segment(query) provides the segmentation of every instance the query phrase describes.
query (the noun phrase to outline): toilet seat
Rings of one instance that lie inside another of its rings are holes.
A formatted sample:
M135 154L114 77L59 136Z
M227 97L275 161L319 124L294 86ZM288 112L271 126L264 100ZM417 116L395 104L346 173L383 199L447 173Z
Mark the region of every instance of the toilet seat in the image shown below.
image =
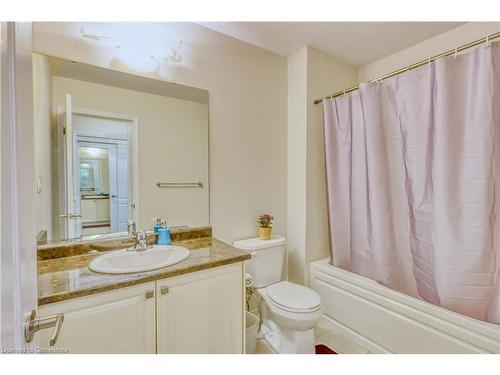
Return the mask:
M312 313L318 311L321 307L321 300L319 295L312 289L286 281L284 281L271 285L266 288L269 301L277 307L286 311L294 313Z

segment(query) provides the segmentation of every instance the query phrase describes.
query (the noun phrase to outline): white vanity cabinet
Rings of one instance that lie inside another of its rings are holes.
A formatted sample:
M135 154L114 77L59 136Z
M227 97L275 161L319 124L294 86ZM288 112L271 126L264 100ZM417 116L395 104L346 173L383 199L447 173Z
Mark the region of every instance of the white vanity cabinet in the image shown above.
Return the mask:
M110 206L109 199L81 199L81 208L82 220L84 223L91 222L110 221Z
M38 315L43 316L63 312L64 320L55 348L67 349L71 353L243 353L244 343L244 306L243 263L238 263L222 266L106 292L41 306ZM41 330L42 348L50 348L49 342L53 329Z
M155 353L156 349L155 320L155 281L134 286L41 306L38 315L43 316L63 312L64 318L59 337L54 347L66 350L70 353ZM42 348L50 348L49 342L53 329L40 330Z
M81 202L81 208L82 222L92 222L96 221L96 205L94 200L88 199L82 199Z
M95 205L96 215L96 221L109 221L110 219L110 203L109 199L96 199Z
M174 353L178 354L189 353L195 354L216 353L243 353L244 311L244 304L242 262L225 266L219 267L169 279L159 280L156 285L157 303L157 353Z

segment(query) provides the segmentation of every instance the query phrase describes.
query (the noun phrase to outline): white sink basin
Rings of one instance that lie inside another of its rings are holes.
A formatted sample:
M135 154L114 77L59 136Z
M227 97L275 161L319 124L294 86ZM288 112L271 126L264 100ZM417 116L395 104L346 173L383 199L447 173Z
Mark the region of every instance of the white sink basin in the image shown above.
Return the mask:
M155 245L151 248L143 251L134 251L120 250L111 252L96 258L89 264L89 268L95 272L117 274L142 272L149 271L169 266L180 262L187 258L190 253L188 249L179 246L165 245Z

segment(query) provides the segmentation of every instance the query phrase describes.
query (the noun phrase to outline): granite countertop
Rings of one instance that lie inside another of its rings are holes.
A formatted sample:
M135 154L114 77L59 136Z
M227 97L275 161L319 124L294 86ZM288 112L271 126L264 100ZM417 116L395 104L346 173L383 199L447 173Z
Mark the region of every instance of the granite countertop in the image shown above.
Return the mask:
M59 257L50 256L45 259L39 255L38 268L38 304L43 305L134 285L147 282L238 262L250 259L250 253L239 250L212 237L202 237L174 241L173 244L189 249L191 253L187 259L177 264L156 270L146 272L129 274L102 274L91 271L88 266L92 259L102 254L111 248L116 248L116 244L106 249L92 246L90 252L87 248L85 252L68 252L63 250L63 255ZM45 252L50 249L43 249Z

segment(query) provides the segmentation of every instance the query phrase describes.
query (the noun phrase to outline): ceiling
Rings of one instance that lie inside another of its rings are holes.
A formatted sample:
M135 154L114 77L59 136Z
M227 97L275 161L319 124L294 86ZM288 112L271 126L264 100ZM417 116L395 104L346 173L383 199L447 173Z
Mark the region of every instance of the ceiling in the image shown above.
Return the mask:
M281 55L290 55L306 45L317 48L346 63L356 66L361 66L411 46L463 24L465 22L201 22L200 25Z

